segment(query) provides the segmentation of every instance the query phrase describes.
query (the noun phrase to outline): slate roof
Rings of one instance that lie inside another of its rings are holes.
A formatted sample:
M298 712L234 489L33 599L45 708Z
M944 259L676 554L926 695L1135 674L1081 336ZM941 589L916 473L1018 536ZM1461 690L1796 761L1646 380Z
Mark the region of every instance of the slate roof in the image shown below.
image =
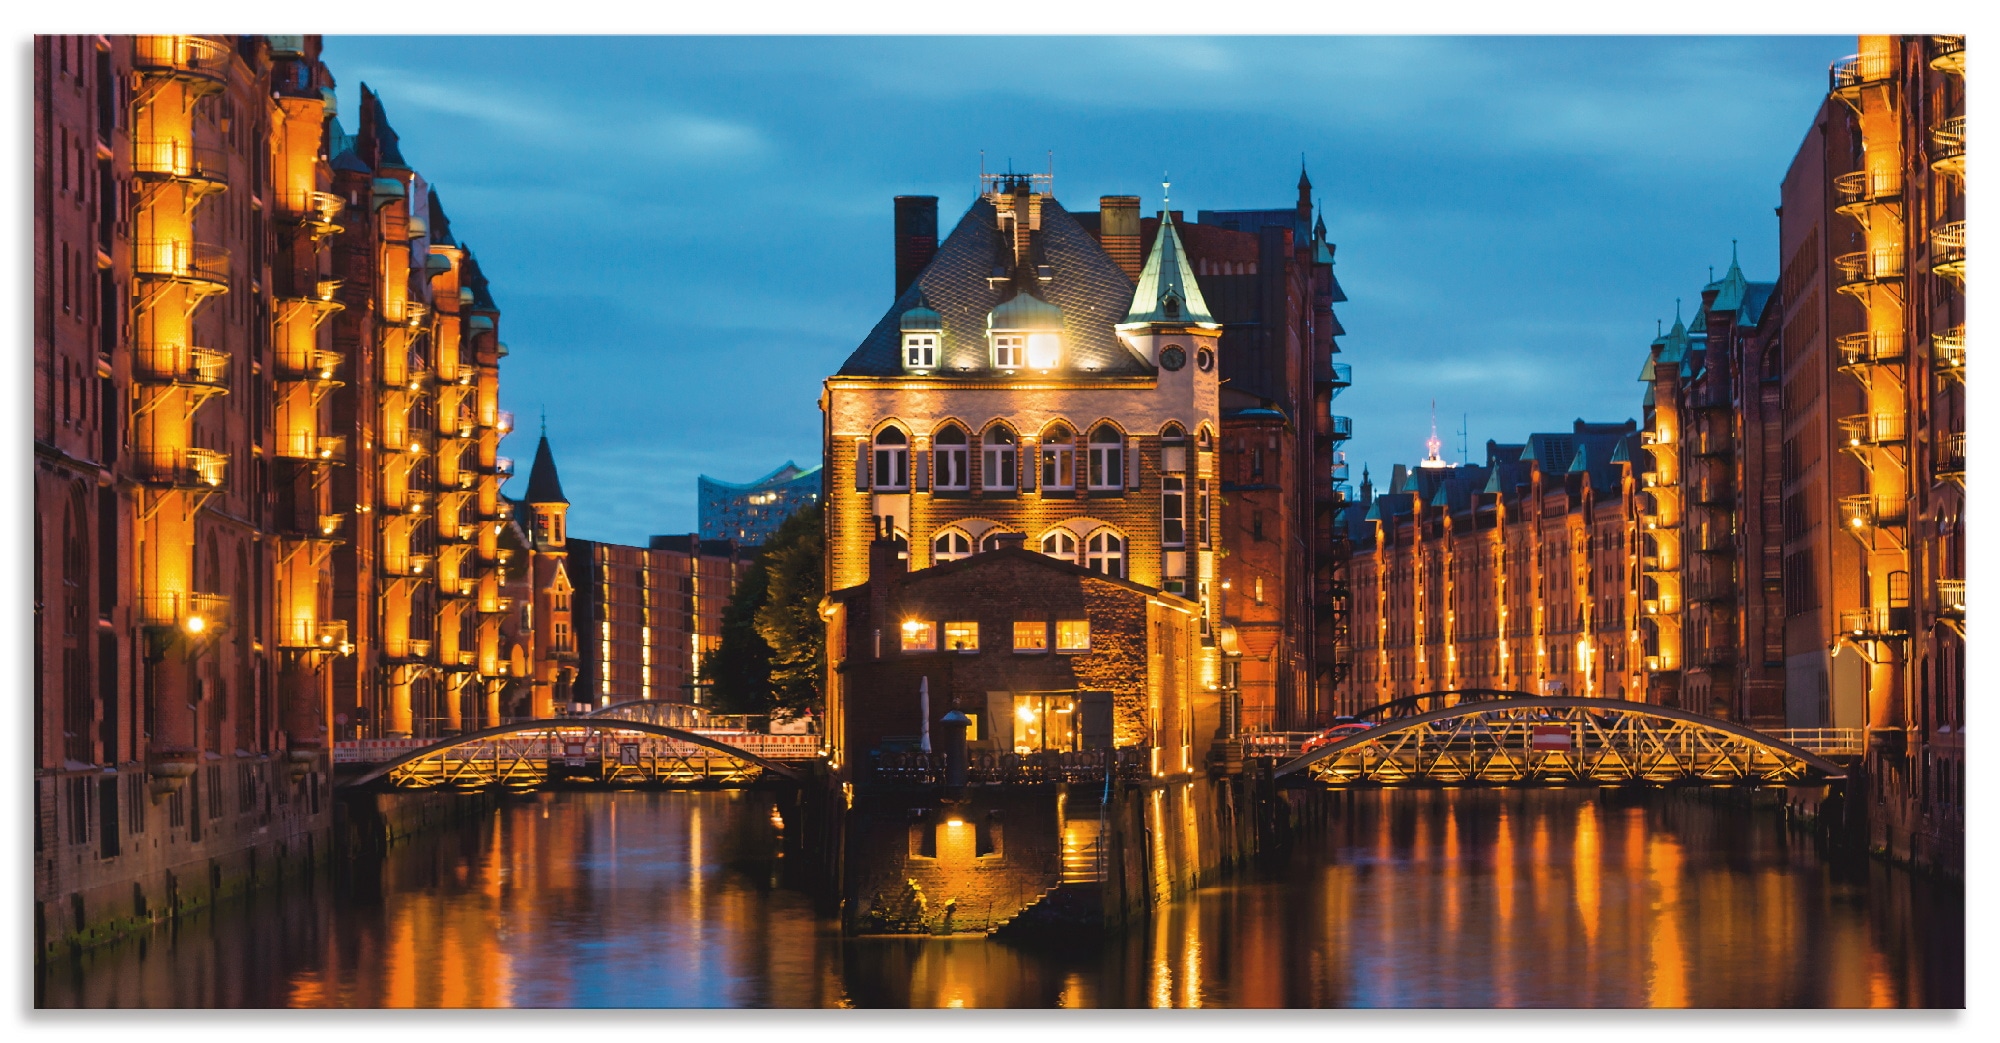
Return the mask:
M539 440L530 473L524 501L530 503L568 503L561 487L547 437L543 435Z
M837 372L843 376L901 376L900 339L902 313L923 302L943 317L938 370L929 379L1010 380L990 367L986 320L990 310L1019 291L1012 281L988 282L996 267L1011 270L1011 249L998 229L993 204L982 196L968 209L927 266L881 318ZM1113 326L1124 319L1133 298L1134 284L1088 232L1051 196L1041 200L1041 229L1031 234L1032 260L1053 270L1053 279L1034 288L1034 293L1063 309L1063 359L1065 368L1103 376L1150 377L1157 371L1118 339Z

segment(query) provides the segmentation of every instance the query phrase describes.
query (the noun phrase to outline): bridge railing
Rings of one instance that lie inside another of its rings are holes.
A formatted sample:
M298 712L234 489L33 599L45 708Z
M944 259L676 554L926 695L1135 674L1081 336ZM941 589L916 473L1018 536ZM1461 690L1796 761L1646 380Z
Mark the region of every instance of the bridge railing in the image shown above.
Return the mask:
M1861 755L1865 753L1867 744L1865 730L1858 728L1816 728L1812 729L1765 729L1763 734L1820 756Z
M967 757L967 782L974 785L1014 785L1062 782L1103 782L1108 772L1122 779L1144 779L1150 772L1150 750L1138 746L1104 750L1064 751L1042 751L1026 753L971 751ZM918 752L886 752L869 755L869 777L876 781L932 785L945 782L945 755L935 751L929 754Z
M688 729L694 733L773 761L800 761L816 759L820 754L821 738L815 735L781 735L713 729ZM450 741L449 737L441 738L389 738L341 741L334 743L334 763L352 765L385 763L426 747ZM595 718L578 718L575 727L615 727L615 719Z
M1320 733L1311 731L1268 731L1243 734L1244 756L1269 757L1279 759L1290 759L1303 753L1303 743Z

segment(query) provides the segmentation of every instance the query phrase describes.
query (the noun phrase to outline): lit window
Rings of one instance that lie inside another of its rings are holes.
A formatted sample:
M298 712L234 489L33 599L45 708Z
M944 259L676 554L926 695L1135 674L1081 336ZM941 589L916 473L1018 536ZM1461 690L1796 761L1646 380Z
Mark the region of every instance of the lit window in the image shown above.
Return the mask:
M933 546L933 560L938 563L943 563L969 557L972 552L971 544L966 535L956 530L947 530L935 538Z
M935 367L936 345L936 334L909 334L904 337L906 367L910 369L930 369Z
M984 491L1012 491L1016 485L1016 447L1013 432L1002 426L995 426L982 436L983 451L981 484Z
M946 646L949 650L961 652L976 652L978 648L978 624L973 621L955 621L944 623L944 633Z
M1101 530L1092 535L1088 542L1086 565L1089 569L1112 577L1124 578L1124 539L1116 533L1108 530Z
M1089 442L1089 488L1094 491L1123 489L1124 483L1124 438L1116 428L1105 423L1092 431Z
M1162 479L1161 516L1162 545L1177 548L1185 545L1185 478L1173 475L1163 475Z
M1075 536L1064 530L1058 530L1043 536L1041 547L1043 554L1071 562L1076 561L1078 546Z
M1025 361L1024 357L1026 337L1022 335L997 335L993 337L994 365L1002 370L1013 370L1023 368Z
M874 440L873 487L879 490L903 490L908 488L908 436L899 429L892 427L881 431Z
M1017 652L1046 652L1048 647L1048 629L1045 621L1018 621L1013 624L1013 649Z
M1059 620L1056 624L1056 646L1058 651L1087 651L1090 646L1088 620Z
M1067 426L1058 423L1044 433L1041 449L1042 474L1041 481L1045 492L1068 491L1074 489L1074 435Z
M936 488L940 491L963 491L969 489L969 451L967 433L955 425L946 428L937 435L935 455L936 461Z
M935 649L936 637L936 627L933 622L914 620L907 620L901 626L902 641L901 648L905 651L928 651Z

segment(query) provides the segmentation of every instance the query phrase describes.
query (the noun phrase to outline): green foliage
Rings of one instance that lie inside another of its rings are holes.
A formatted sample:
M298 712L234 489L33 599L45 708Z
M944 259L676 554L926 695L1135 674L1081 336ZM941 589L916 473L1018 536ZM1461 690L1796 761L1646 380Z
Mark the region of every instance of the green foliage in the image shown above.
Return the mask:
M819 707L825 668L825 625L818 608L825 594L825 546L822 508L816 504L792 514L767 544L761 561L768 570L767 597L755 614L755 628L771 649L769 677L772 713L782 717L794 716Z
M701 679L710 684L716 709L723 713L770 714L783 718L818 709L824 666L824 624L817 611L824 592L824 535L822 510L814 505L796 512L774 533L744 577L724 612L719 648L704 655L699 666Z

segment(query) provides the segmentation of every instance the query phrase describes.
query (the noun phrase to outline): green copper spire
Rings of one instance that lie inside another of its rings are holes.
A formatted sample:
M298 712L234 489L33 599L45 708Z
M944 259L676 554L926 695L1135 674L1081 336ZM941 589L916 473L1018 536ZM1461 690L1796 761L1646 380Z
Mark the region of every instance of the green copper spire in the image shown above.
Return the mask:
M1169 211L1164 211L1158 235L1138 281L1131 306L1123 326L1151 323L1184 323L1215 324L1207 307Z

